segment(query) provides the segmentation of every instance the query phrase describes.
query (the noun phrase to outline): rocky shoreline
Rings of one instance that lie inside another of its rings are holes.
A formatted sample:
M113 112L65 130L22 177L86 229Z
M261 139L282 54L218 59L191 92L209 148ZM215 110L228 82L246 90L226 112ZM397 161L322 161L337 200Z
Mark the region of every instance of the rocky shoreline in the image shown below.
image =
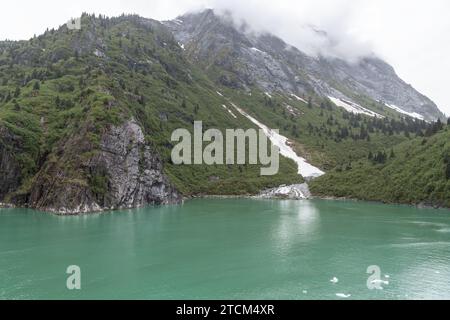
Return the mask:
M313 200L315 199L333 201L348 201L372 203L376 204L393 205L413 207L420 209L449 210L450 208L423 204L386 203L379 201L370 201L341 197L321 197L311 196L307 198L295 197L290 197L289 195L279 194L272 195L270 196L266 194L252 195L206 195L185 197L179 202L172 204L181 204L187 201L195 199L241 199L282 200L295 200L299 201L304 200ZM111 208L100 208L94 211L72 212L67 211L63 212L56 210L48 209L44 210L25 206L18 206L6 203L0 203L0 209L18 209L22 208L40 211L58 216L76 216L107 213L108 212L122 210L128 210L144 208L148 206ZM160 205L171 205L169 203Z
M399 205L413 207L421 209L450 209L445 207L435 206L422 203L418 204L394 203L387 203L380 201L370 201L344 197L322 196L313 196L310 191L306 182L302 184L288 185L283 185L279 187L263 190L257 195L246 194L238 195L196 195L185 197L175 202L169 202L158 204L155 205L160 205L181 204L187 201L195 199L262 199L285 200L307 200L316 199L334 201L346 201L363 202L390 205ZM112 211L145 208L147 205L135 206L109 207L97 208L94 210L69 210L46 208L47 209L34 208L27 206L19 206L9 203L0 203L0 208L26 208L33 209L57 215L66 216L95 214Z
M15 206L11 204L7 203L1 203L0 201L0 208L15 208Z

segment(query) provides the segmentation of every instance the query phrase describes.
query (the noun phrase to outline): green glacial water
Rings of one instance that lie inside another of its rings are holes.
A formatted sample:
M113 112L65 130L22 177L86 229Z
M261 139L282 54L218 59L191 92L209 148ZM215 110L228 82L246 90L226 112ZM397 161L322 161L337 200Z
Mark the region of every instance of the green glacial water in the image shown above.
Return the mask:
M450 299L450 211L345 201L284 201L237 199L203 199L190 201L183 205L141 209L75 217L60 217L30 210L16 209L0 209L0 299L344 299L340 294L351 295L350 299ZM66 270L69 265L78 265L81 269L81 290L70 291L66 287ZM380 266L384 290L368 290L366 269L372 265ZM336 276L338 283L330 282Z

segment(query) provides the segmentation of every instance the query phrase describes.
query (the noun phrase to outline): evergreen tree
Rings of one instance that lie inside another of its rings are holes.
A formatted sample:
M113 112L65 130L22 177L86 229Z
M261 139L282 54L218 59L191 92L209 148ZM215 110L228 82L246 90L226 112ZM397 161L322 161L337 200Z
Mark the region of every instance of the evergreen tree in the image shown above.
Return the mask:
M310 108L310 110L313 106L312 99L310 96L308 99L308 108Z
M437 122L436 123L437 131L438 131L442 130L443 126L443 125L440 119L438 118Z
M86 84L85 85L85 80L83 76L82 75L79 79L79 84L80 88L84 88Z
M40 85L39 81L36 81L33 86L33 90L38 91L40 90Z
M5 102L8 102L12 99L11 94L9 91L5 99Z
M449 161L446 165L446 179L449 180L450 180L450 163Z
M14 98L20 97L19 96L21 92L20 88L18 87L17 86L14 94Z
M125 81L122 79L120 79L119 82L120 87L124 90L126 89Z
M391 159L395 158L395 154L393 149L391 149L390 155L390 159Z
M384 164L386 162L387 156L385 152L382 152L380 151L375 155L374 160L375 162L380 164Z

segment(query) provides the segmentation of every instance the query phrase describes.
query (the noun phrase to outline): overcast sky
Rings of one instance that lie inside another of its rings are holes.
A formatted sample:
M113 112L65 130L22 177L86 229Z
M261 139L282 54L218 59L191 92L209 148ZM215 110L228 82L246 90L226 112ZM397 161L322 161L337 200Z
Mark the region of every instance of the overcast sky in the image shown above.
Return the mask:
M2 1L0 15L0 39L28 39L35 34L41 34L46 28L58 27L71 17L77 17L83 12L98 13L114 16L123 13L137 13L143 16L160 20L171 19L187 11L214 8L218 10L231 10L237 19L245 19L257 30L267 30L281 37L289 43L310 54L322 53L346 58L352 61L362 55L373 52L393 65L400 77L436 102L445 113L450 115L450 85L447 78L450 74L450 1L446 0L278 0L100 0L86 0L58 1L45 0L35 1L15 0L13 1ZM312 35L311 26L328 32L334 41L332 44Z

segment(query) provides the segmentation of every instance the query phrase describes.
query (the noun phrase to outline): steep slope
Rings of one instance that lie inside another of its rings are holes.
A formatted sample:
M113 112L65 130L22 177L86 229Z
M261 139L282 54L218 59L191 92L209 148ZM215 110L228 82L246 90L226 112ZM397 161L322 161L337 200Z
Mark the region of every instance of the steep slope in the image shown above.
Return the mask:
M0 199L3 199L5 195L17 189L20 185L22 181L21 176L21 168L19 164L15 159L15 155L20 156L22 145L23 147L23 142L20 136L14 134L12 131L5 127L0 125L0 178Z
M177 128L186 128L192 132L194 119L203 120L205 128L250 128L256 126L243 116L234 117L221 107L224 99L216 94L217 88L198 68L185 59L183 50L166 27L157 21L134 16L123 16L113 19L82 15L82 30L69 30L64 26L27 41L2 43L0 47L0 171L2 177L0 187L0 201L66 214L142 206L149 204L178 203L183 195L208 193L225 194L255 193L263 188L302 181L292 160L281 159L280 174L270 177L259 177L260 166L174 166L169 159L173 145L170 140L171 133Z
M355 63L350 63L340 59L320 57L314 58L303 53L298 49L287 44L282 40L270 34L256 34L248 32L245 26L235 26L231 17L216 15L212 9L201 12L188 14L171 21L165 22L186 49L191 60L199 64L219 83L232 88L248 88L257 85L262 91L275 92L294 93L299 96L314 93L322 97L330 97L349 100L377 112L384 114L401 110L405 114L418 114L426 120L434 120L445 117L433 102L399 78L392 67L376 57L367 57ZM327 33L321 32L325 38Z
M38 173L34 176L32 186L26 194L27 198L23 203L46 211L67 214L73 214L122 208L131 208L140 207L150 204L165 204L181 202L181 196L169 182L162 169L162 161L149 144L147 144L141 127L135 120L131 119L118 126L109 126L101 136L101 140L98 146L89 139L90 128L80 128L81 132L69 136L67 140L61 141L55 153L61 155L55 159L48 159ZM16 194L16 203L20 203L20 198Z
M3 128L1 145L6 151L14 146L12 139L18 141L18 146L2 155L2 171L10 170L7 188L3 188L0 198L7 202L65 214L69 214L141 206L149 204L175 203L181 201L181 197L163 174L162 163L156 152L145 139L141 126L133 120L130 105L135 104L139 97L135 95L127 101L121 96L127 93L111 79L111 62L113 45L98 29L107 29L108 20L92 19L85 15L83 21L86 28L81 32L72 32L64 27L57 31L48 31L44 35L26 42L9 43L3 47L0 61L2 81L1 91L0 128ZM147 33L153 44L160 34L156 31ZM111 27L128 22L118 19ZM20 172L10 169L16 165L20 168ZM108 58L106 52L112 53Z
M423 121L410 118L400 119L372 117L364 114L354 114L334 105L330 100L317 97L311 98L306 101L299 97L273 93L269 94L256 89L248 92L241 90L223 88L222 93L226 98L224 103L232 102L252 117L270 128L278 128L283 136L287 137L299 156L306 159L311 164L325 171L341 166L367 155L370 150L392 147L415 136L422 136L431 125Z
M325 66L328 62L335 71L331 74L326 74L327 78L339 83L343 86L343 92L347 91L354 92L362 96L366 96L395 110L399 110L403 114L417 114L419 118L430 121L444 118L443 114L437 107L435 103L399 78L392 67L380 59L375 57L363 58L358 64L353 64L337 59L328 60L324 62ZM349 94L353 99L358 99L358 96Z
M421 204L439 207L450 207L450 125L430 137L418 138L401 144L390 150L375 150L371 152L367 159L354 162L346 168L339 168L312 182L311 187L312 192L318 196L329 196L344 197L367 200L380 201L390 203Z

